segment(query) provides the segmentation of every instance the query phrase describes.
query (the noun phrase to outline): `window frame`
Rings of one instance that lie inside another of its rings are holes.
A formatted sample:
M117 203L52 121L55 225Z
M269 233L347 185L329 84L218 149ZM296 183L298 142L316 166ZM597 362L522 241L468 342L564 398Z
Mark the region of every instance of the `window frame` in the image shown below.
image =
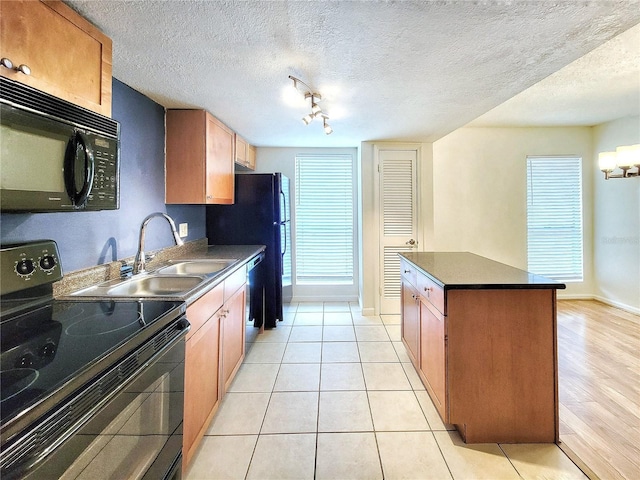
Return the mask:
M583 157L576 155L542 155L526 157L527 271L564 283L576 283L584 281L585 262L584 214ZM573 194L568 202L567 194Z
M357 227L357 180L356 159L353 154L343 153L314 154L296 154L294 160L295 176L293 198L293 203L295 207L292 211L293 215L292 221L295 240L295 245L293 262L294 266L293 279L296 298L307 299L314 297L334 298L338 300L357 298L358 284L358 245L357 240L358 236ZM300 189L305 187L300 183L300 162L308 162L315 161L325 167L328 160L347 161L350 178L350 251L350 273L348 281L343 280L336 282L330 278L319 275L315 277L309 275L304 279L304 273L300 274L300 249L304 247L304 241L299 233L301 217L301 211L299 201Z

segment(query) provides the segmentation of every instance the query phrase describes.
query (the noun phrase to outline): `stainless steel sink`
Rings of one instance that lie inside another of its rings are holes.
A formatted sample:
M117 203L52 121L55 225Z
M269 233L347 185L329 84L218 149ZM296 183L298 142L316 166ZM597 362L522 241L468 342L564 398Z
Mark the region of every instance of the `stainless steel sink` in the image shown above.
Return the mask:
M130 296L134 297L165 296L179 296L184 294L195 288L205 280L201 277L184 275L164 276L149 275L151 276L136 277L109 288L104 293L108 296Z
M165 275L169 274L174 275L213 275L223 270L232 264L236 262L236 259L191 259L189 260L175 261L170 264L155 271L154 274Z

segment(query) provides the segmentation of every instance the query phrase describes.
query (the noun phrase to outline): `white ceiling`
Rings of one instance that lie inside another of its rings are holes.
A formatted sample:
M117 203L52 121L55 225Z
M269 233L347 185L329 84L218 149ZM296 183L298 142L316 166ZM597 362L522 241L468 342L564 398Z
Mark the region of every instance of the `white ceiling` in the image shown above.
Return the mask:
M580 68L578 76L557 71L640 22L640 0L528 0L312 1L174 1L70 0L70 4L113 39L113 76L168 108L205 108L257 146L357 146L362 141L433 141L462 126L534 85L533 93L516 99L476 121L476 125L527 123L601 122L627 115L634 102L622 100L622 115L609 106L605 93L617 96L618 82L605 80L601 88L596 70L615 75L620 64L610 65L608 53L595 53ZM335 133L325 136L319 123L305 126L300 120L308 109L288 106L283 100L283 90L292 84L287 75L295 75L323 95L322 108L328 114ZM615 40L621 63L633 62L637 73L639 44L636 27L628 40ZM595 110L586 105L591 98L597 98ZM623 52L631 52L632 61Z
M640 23L512 98L471 122L468 126L592 126L620 118L640 115Z

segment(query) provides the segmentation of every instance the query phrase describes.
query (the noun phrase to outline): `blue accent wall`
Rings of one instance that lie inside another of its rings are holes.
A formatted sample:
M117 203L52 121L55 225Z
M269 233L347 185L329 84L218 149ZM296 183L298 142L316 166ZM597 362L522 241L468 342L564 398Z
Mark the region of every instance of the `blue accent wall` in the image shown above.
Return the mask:
M16 243L42 239L51 239L57 242L64 271L78 270L135 255L141 222L148 214L158 211L168 213L177 224L188 222L189 234L185 240L195 240L206 236L205 207L201 205L164 205L164 181L165 111L163 107L114 78L112 117L120 122L121 134L120 169L120 208L116 210L92 212L66 212L23 214L5 213L0 215L0 242L5 243ZM149 223L146 236L145 251L149 251L173 245L174 241L167 222L157 217Z

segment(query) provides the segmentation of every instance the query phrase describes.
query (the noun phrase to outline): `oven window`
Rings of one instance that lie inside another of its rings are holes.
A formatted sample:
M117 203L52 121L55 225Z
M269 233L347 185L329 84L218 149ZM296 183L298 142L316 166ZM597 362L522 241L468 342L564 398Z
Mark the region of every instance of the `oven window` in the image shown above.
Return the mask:
M119 393L86 424L25 477L31 479L102 479L125 478L129 479L154 478L163 478L181 454L184 389L184 339L175 344L157 361L148 367L132 383Z

